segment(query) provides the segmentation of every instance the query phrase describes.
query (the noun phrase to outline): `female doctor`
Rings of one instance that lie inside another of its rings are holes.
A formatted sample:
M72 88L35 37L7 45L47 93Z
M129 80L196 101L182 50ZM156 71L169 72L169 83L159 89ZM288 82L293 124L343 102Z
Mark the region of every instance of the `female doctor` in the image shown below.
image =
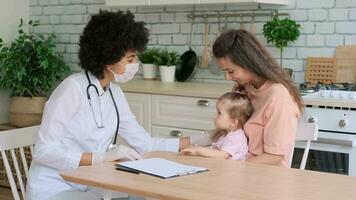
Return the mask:
M122 83L131 80L138 70L136 51L143 51L147 44L149 33L143 22L135 22L133 14L128 11L124 12L120 11L116 12L100 11L100 13L91 17L80 38L79 60L83 72L74 74L66 78L54 91L46 103L37 141L29 174L27 188L27 198L33 200L49 199L66 192L77 191L89 193L101 197L98 193L85 186L64 181L59 175L59 171L75 169L80 166L99 164L106 161L140 159L143 153L154 150L163 150L177 152L181 149L190 145L190 138L186 137L178 139L165 139L153 138L140 126L131 112L123 92L117 84L112 84L112 82ZM117 134L131 147L116 145Z

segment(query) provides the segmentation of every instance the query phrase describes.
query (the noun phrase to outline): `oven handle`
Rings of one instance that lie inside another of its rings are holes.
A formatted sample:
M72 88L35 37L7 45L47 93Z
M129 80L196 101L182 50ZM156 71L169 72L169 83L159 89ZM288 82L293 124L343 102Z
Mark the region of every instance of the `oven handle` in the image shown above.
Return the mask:
M348 147L355 147L356 145L356 135L352 134L347 134L330 132L322 131L319 130L318 135L318 141L317 139L316 143L322 143L327 144L338 145Z

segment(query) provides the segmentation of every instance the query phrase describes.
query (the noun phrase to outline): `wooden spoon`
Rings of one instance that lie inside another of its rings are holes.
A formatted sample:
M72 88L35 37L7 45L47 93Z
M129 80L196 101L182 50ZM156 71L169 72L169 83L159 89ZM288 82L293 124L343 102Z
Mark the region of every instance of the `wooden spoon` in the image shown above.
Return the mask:
M244 21L242 13L240 16L241 18L240 25L240 29L244 29Z
M202 57L201 63L200 67L203 68L208 68L209 63L211 59L210 55L209 57L208 42L208 25L207 18L205 18L204 31L204 47Z
M255 17L255 16L253 13L252 17L250 30L251 34L255 35L256 33Z

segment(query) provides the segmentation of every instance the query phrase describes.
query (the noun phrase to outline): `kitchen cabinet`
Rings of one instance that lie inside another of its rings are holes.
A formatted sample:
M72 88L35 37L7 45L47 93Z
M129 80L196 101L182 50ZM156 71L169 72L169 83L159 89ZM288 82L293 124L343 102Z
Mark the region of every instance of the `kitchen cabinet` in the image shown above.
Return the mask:
M138 121L152 136L163 137L178 137L199 134L204 134L207 130L211 130L215 128L214 123L214 118L216 111L216 103L218 98L224 93L230 91L233 86L233 82L221 83L195 82L182 82L164 83L160 81L152 80L145 80L137 79L124 84L118 85L124 92L131 110L136 117Z
M166 138L177 137L182 137L194 135L200 134L204 134L207 132L205 131L199 130L195 130L172 127L156 126L153 125L151 130L152 130L151 134L155 137L162 137Z
M218 1L214 0L179 0L181 1L173 0L106 0L106 6L149 6L162 5L160 6L169 5L183 5L181 4L188 5L198 4L202 5L207 4L228 3L245 4L243 5L250 4L271 4L282 5L286 5L288 4L288 0L222 0Z
M152 95L152 124L155 125L183 128L199 130L209 130L214 128L213 119L214 120L216 99L204 98L187 97L179 96L157 95Z
M217 100L213 98L206 98L192 97L168 95L147 94L131 92L125 92L125 94L131 110L134 114L139 122L148 132L152 133L152 136L159 137L176 137L187 136L197 134L204 134L206 131L214 128L214 117L216 110L215 105Z
M151 96L146 94L134 93L125 93L125 95L128 101L130 108L131 112L135 115L136 118L139 123L146 131L151 132L151 117L149 116L151 112Z

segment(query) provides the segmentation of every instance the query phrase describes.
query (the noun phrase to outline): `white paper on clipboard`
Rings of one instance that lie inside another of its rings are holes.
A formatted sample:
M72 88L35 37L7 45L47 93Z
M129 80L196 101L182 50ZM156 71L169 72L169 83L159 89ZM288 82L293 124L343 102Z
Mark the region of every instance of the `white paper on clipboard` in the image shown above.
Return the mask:
M148 158L150 159L146 159L131 161L123 162L116 164L119 165L124 166L130 168L138 170L141 172L155 176L157 176L163 178L168 178L185 175L192 174L209 170L206 168L189 165L182 164L168 160L160 158Z

